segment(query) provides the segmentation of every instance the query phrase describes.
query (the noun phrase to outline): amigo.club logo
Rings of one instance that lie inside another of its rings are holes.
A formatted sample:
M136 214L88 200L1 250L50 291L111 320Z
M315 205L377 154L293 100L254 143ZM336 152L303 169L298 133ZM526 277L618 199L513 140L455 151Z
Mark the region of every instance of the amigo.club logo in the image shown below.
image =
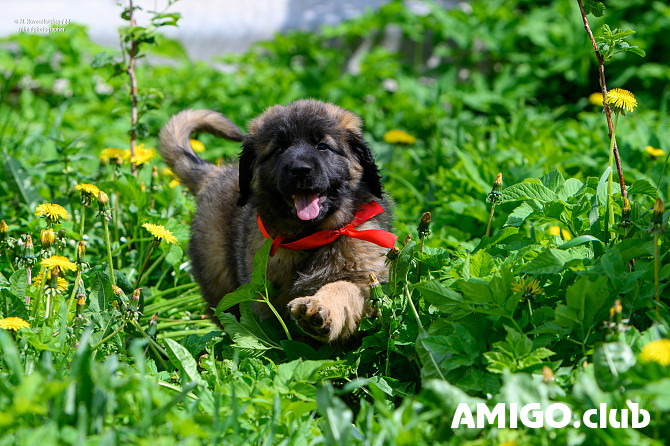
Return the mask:
M597 409L590 409L584 412L581 418L576 417L573 421L573 415L569 406L562 403L553 403L542 409L541 403L531 403L520 406L516 403L498 403L491 409L484 403L477 403L474 416L468 403L459 403L450 426L454 429L464 426L470 428L483 428L487 425L495 425L499 428L517 428L523 426L530 428L541 428L545 426L558 429L571 425L577 429L583 425L589 428L642 428L646 427L650 421L650 415L648 411L640 408L638 403L627 402L628 408L620 409L608 408L606 403L601 403Z

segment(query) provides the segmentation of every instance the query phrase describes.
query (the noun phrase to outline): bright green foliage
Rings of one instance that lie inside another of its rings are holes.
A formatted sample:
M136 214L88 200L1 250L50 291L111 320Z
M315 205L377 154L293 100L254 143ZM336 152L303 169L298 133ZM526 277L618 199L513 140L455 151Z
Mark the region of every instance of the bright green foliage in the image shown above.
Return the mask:
M265 274L269 244L256 254L252 282L225 297L214 313L224 330L203 315L207 310L191 277L186 252L194 201L155 157L131 175L127 164L101 163L97 155L106 147L128 148L130 102L123 53L93 44L82 27L70 26L62 34L12 36L0 57L2 80L0 116L0 218L8 223L8 234L0 236L0 318L21 317L31 328L0 331L0 445L29 444L426 444L664 444L670 430L670 352L644 350L651 341L670 338L668 232L658 233L660 302L654 296L654 235L648 231L655 198L669 199L668 155L649 155L646 145L669 152L670 7L664 2L583 2L593 29L603 29L599 42L607 60L608 88L623 87L635 93L639 107L617 127L617 139L631 206L630 220L607 230L608 138L602 107L587 100L598 87L596 62L575 1L474 0L449 11L428 3L428 14L417 14L396 0L376 11L317 33L292 32L257 45L245 54L223 56L230 69L221 71L204 62L189 61L180 46L156 33L157 26L173 25L178 16L161 12L148 27L125 28L123 35L141 42L140 51L173 59L169 66L143 57L137 67L142 117L138 142L150 147L169 116L186 107L219 109L241 126L270 105L308 96L334 102L364 117L366 139L377 155L388 194L394 199L395 231L401 240L412 237L389 262L390 281L372 291L378 317L362 320L362 336L345 346L319 345L301 334L295 324L275 318L261 322L251 306L275 293ZM641 429L537 428L450 428L458 404L566 403L576 418L603 403L622 410L629 399L651 413L651 426ZM75 262L83 214L87 263L79 264L82 286L74 289L75 271L60 272L68 284L64 291L44 293L36 279L41 259L57 253ZM104 228L95 208L82 207L75 184L93 183L109 195L112 220L108 222L116 289L110 281ZM56 242L46 251L38 240L46 222L33 214L37 205L48 202L64 206L72 219L55 224ZM199 134L206 148L202 158L235 162L240 145ZM486 200L498 172L503 172L502 201L496 204L490 237L484 235L492 206ZM179 243L153 245L142 223L164 225ZM403 53L379 47L388 26L396 26L403 38ZM417 138L413 145L385 143L384 133L397 128ZM419 218L431 212L430 234L417 241ZM25 234L32 235L35 260L29 275ZM615 188L613 210L618 224L624 200ZM636 27L635 35L607 27L603 22ZM147 257L140 295L132 288ZM352 63L353 52L367 39L372 45ZM240 318L226 312L239 303Z

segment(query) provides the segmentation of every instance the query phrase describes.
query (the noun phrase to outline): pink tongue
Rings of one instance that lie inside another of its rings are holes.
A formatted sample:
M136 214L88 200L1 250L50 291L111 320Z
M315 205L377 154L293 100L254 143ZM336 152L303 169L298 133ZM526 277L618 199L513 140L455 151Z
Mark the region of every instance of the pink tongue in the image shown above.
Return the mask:
M302 220L311 220L315 218L319 215L320 210L319 199L318 194L314 194L296 195L294 199L298 217Z

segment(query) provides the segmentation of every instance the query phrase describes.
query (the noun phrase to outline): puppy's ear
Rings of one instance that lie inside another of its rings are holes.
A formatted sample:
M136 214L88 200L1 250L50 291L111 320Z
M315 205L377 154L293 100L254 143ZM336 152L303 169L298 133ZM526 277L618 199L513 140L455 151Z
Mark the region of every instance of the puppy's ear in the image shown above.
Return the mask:
M368 187L371 193L377 197L382 199L382 186L379 171L372 154L368 146L361 136L357 133L352 131L348 131L348 138L350 147L357 159L359 163L363 168L363 173L362 180Z
M238 206L244 206L247 202L251 193L251 183L253 175L253 168L255 163L256 157L255 151L252 144L248 141L244 141L242 148L242 151L239 160L239 183L240 195L237 202Z

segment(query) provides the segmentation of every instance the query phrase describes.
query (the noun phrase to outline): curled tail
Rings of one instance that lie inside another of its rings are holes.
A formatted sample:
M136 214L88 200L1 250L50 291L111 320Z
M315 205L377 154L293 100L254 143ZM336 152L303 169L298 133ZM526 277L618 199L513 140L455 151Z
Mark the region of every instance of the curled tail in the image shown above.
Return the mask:
M236 125L222 114L209 110L184 110L172 117L159 133L160 153L172 171L192 193L197 194L201 186L202 181L209 176L208 173L216 166L201 159L192 149L190 143L190 135L194 132L203 131L233 141L242 141L244 135Z

